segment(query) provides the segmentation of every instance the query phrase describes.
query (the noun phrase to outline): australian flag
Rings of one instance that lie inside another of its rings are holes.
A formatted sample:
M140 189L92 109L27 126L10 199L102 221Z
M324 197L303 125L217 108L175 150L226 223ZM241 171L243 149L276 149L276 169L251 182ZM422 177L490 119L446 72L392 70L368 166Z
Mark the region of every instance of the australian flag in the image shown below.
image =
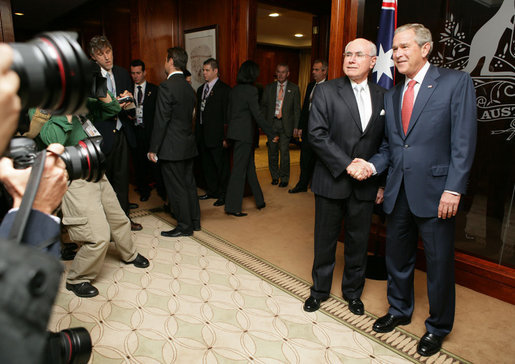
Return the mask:
M394 34L397 24L397 0L383 0L382 4L377 42L378 57L373 72L374 81L379 85L387 89L392 88L394 81L394 65L392 57L392 43Z

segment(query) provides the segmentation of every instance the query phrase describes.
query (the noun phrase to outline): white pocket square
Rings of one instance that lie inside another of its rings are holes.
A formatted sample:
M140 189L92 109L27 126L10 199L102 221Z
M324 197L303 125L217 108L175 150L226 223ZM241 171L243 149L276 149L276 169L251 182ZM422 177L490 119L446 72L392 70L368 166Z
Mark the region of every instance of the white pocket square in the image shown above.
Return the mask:
M383 108L380 113L380 116L384 116L385 115L385 111Z

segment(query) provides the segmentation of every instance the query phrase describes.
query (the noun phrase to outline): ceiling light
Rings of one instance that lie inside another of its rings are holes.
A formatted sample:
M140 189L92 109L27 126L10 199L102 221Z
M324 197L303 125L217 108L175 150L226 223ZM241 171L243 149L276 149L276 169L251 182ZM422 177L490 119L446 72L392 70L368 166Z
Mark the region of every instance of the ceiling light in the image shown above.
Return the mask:
M269 17L279 17L280 14L278 13L271 13L270 12Z
M298 33L294 35L295 37L299 38L304 37L304 35L300 33Z
M21 16L23 16L25 14L21 12L15 12L14 15Z

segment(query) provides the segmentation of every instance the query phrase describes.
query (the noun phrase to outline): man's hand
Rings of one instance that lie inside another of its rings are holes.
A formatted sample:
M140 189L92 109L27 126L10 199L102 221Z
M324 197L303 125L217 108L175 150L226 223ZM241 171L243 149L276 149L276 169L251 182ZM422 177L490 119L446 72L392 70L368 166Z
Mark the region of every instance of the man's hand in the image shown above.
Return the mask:
M297 129L297 136L299 139L302 138L302 129Z
M158 160L157 155L156 153L149 152L148 154L147 152L147 157L151 162L156 163L157 163Z
M65 164L58 155L64 151L64 147L59 144L50 144L47 149L48 150L44 169L32 208L47 214L51 214L60 204L63 196L67 189L68 176L65 168ZM2 158L0 161L0 180L5 186L8 192L13 198L13 207L19 209L32 168L20 169L14 169L12 160L8 158Z
M7 144L14 133L18 125L19 113L21 109L21 101L17 94L20 81L18 76L14 71L10 70L13 54L11 47L5 44L0 44L0 153L3 153Z
M383 203L384 199L384 187L380 187L377 192L375 203L379 205L379 204Z
M438 209L438 218L444 219L453 217L457 214L458 208L459 203L461 195L455 195L448 192L443 192L440 201Z
M223 148L227 149L228 147L229 149L229 144L225 138L223 141Z
M132 93L127 90L124 91L124 92L119 95L117 99L120 99L125 97L129 97L133 98L133 97ZM121 108L124 109L128 108L128 107L134 103L131 102L124 102L120 103Z
M370 177L373 173L373 171L369 164L369 163L364 160L359 158L355 158L352 162L346 169L347 173L352 177L360 181L364 180Z
M273 143L278 143L279 139L279 136L275 136L272 140Z
M298 138L299 137L298 133L299 129L295 128L293 130L293 136L294 138Z

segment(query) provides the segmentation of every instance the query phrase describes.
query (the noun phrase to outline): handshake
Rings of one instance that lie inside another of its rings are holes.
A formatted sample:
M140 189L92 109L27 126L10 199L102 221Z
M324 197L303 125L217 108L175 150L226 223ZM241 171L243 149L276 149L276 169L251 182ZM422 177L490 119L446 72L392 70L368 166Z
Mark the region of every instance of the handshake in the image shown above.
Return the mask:
M368 178L373 175L374 171L371 166L371 164L364 160L360 158L356 158L347 166L346 170L349 175L357 180L362 181Z

